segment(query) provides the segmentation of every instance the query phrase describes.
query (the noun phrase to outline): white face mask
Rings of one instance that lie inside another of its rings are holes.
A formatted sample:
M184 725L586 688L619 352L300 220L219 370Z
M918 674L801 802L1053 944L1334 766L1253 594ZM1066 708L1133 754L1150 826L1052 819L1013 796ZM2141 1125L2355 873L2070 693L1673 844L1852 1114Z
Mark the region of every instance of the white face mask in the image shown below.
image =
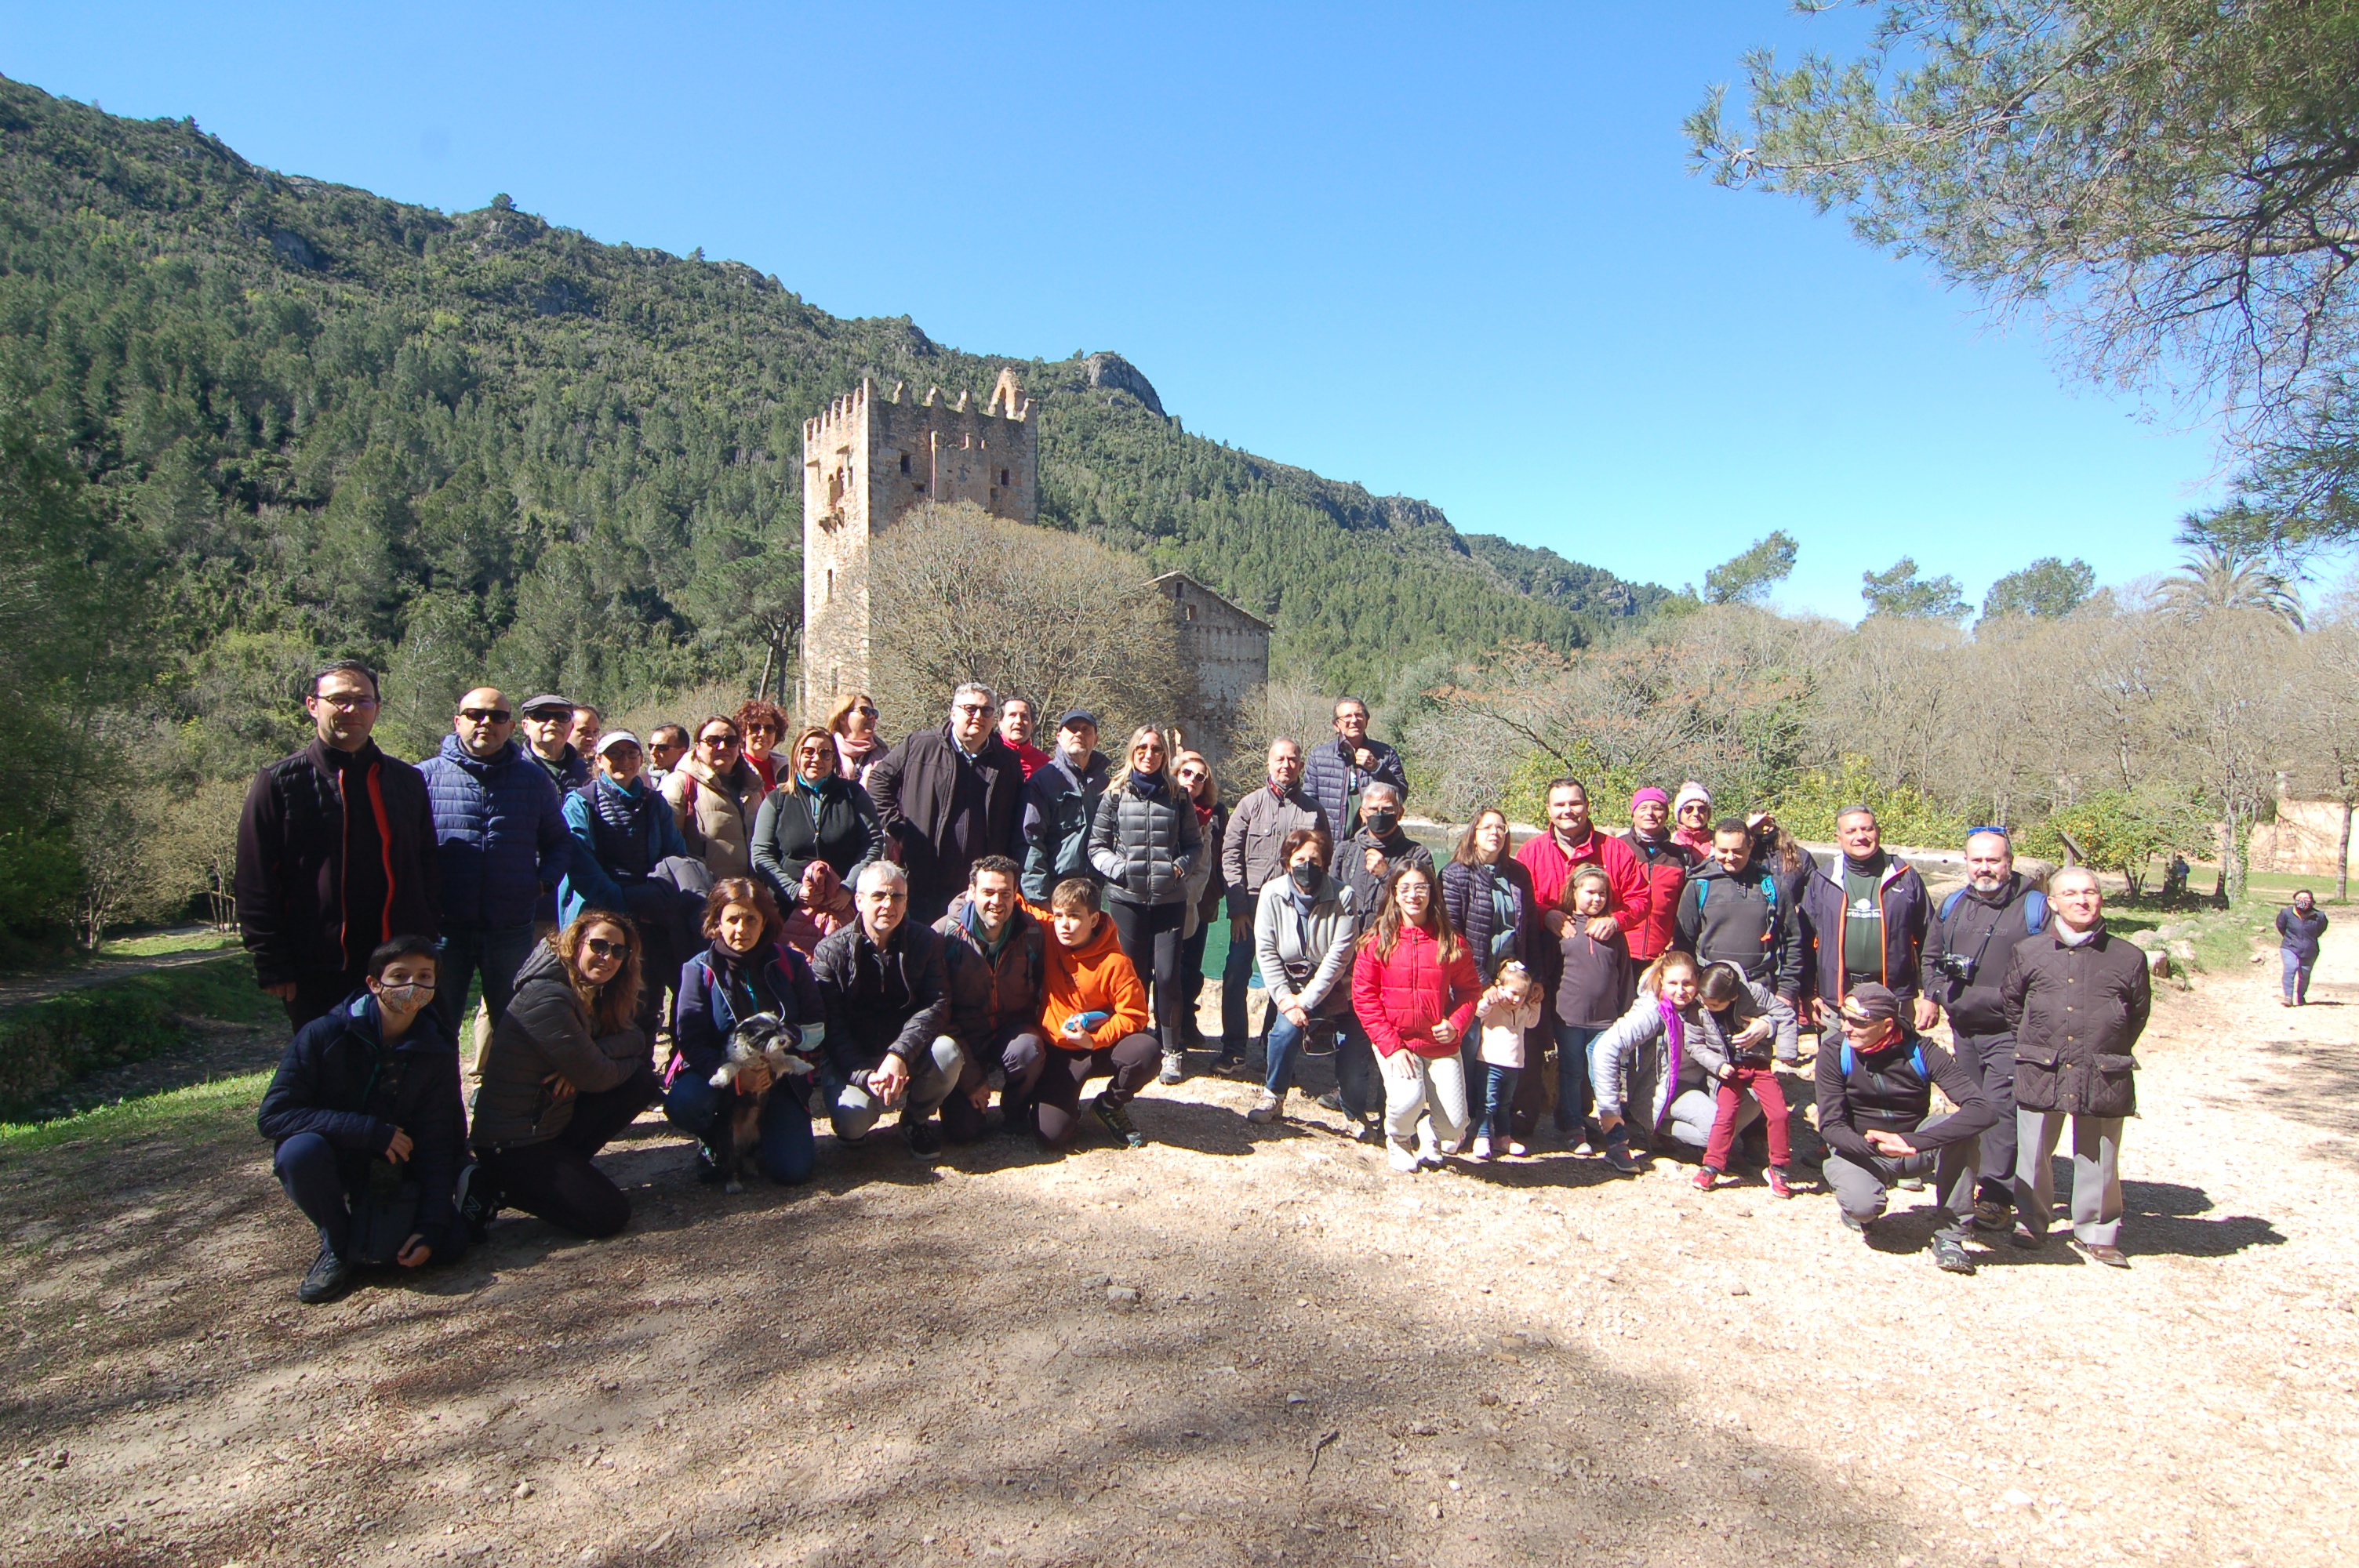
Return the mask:
M411 1011L422 1006L432 998L435 987L429 982L418 982L383 987L378 993L381 1005L398 1011Z

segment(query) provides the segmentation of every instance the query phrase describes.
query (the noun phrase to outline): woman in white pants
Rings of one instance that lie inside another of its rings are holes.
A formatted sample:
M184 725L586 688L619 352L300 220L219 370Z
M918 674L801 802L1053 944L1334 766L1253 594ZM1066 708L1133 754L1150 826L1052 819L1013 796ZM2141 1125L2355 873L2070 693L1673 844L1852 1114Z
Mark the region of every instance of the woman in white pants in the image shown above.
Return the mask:
M1435 873L1421 862L1405 862L1394 871L1383 892L1373 925L1363 940L1353 970L1353 1006L1381 1063L1386 1099L1385 1119L1393 1170L1406 1173L1440 1164L1444 1152L1455 1152L1467 1130L1467 1099L1460 1043L1472 1025L1482 986L1473 955L1442 914Z

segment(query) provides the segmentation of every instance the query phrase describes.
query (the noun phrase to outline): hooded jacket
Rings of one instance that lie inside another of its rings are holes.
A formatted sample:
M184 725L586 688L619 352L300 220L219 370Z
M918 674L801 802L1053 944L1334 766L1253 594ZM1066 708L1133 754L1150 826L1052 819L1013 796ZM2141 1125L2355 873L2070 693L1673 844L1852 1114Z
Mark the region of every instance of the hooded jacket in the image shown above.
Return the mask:
M662 793L673 810L689 856L702 860L715 879L751 876L754 865L751 849L758 810L767 792L757 771L741 757L734 760L729 772L719 773L691 754L667 775Z
M2101 919L2089 940L2070 946L2060 923L2051 920L2049 929L2015 946L2002 985L2005 1017L2016 1034L2016 1101L2019 1109L2115 1118L2136 1115L2134 1048L2141 1036L2152 1006L2147 954L2129 943L2113 938Z
M1322 870L1304 908L1304 899L1288 878L1266 887L1254 914L1256 967L1273 1011L1293 1002L1313 1015L1332 1016L1343 1012L1350 998L1350 978L1360 928L1353 891Z
M1619 836L1619 841L1628 848L1649 882L1648 915L1643 925L1627 932L1632 959L1643 967L1674 945L1675 918L1684 885L1702 860L1687 843L1671 834L1653 843L1642 838L1634 828Z
M2315 964L2320 953L2320 941L2328 926L2329 917L2315 906L2306 918L2297 907L2289 904L2278 911L2274 923L2283 949L2293 953L2298 963Z
M1285 839L1296 829L1314 827L1329 832L1332 846L1335 827L1323 809L1299 787L1281 795L1266 782L1234 802L1220 850L1229 913L1233 918L1252 914L1260 889L1285 872L1282 851Z
M455 734L444 737L439 753L419 766L428 792L438 844L441 920L445 925L495 928L527 925L567 871L572 846L560 795L545 770L527 758L514 741L488 761L468 753Z
M1484 989L1472 954L1460 943L1454 963L1444 965L1437 939L1423 928L1404 923L1398 929L1389 958L1376 952L1373 933L1361 940L1353 964L1352 992L1355 1014L1378 1054L1388 1057L1406 1050L1431 1060L1458 1056L1473 1022L1474 1008ZM1458 1040L1445 1046L1431 1039L1430 1028L1445 1019L1455 1027Z
M802 1032L802 1054L815 1056L825 1018L824 1003L810 966L797 950L779 945L764 945L749 955L738 955L717 940L683 965L678 980L675 1021L676 1055L685 1070L707 1080L725 1061L729 1038L740 1022L767 1010Z
M1837 1031L1819 1049L1814 1073L1819 1131L1830 1150L1857 1163L1871 1165L1886 1159L1864 1141L1865 1130L1900 1132L1922 1153L1979 1136L1997 1121L1998 1108L1983 1088L1978 1076L1903 1023L1881 1050L1868 1054L1847 1048ZM1931 1084L1938 1084L1955 1109L1927 1131Z
M876 1068L887 1054L898 1057L910 1072L928 1058L934 1040L951 1030L944 939L929 926L904 918L881 947L869 936L865 925L857 918L821 942L812 964L827 1014L827 1053L835 1076L849 1082L852 1074Z
M869 861L886 858L886 838L874 803L861 785L831 773L813 789L797 773L788 773L781 784L763 798L756 819L751 851L755 872L770 886L784 912L796 906L805 869L814 860L825 860L846 886L855 885L858 869Z
M1134 905L1153 906L1184 903L1190 895L1190 876L1205 849L1194 804L1180 795L1169 778L1154 789L1125 774L1123 782L1111 785L1097 806L1087 842L1091 866L1105 885L1106 897Z
M1078 1052L1109 1048L1149 1027L1147 991L1134 967L1122 951L1114 922L1101 912L1092 936L1077 947L1064 948L1049 931L1046 952L1045 997L1039 1020L1047 1040L1054 1047ZM1063 1031L1067 1018L1094 1011L1110 1014L1080 1040ZM1027 904L1027 911L1045 926L1051 915L1048 909Z
M610 1034L597 1035L592 1014L574 991L553 939L538 944L519 971L510 1008L495 1029L485 1052L472 1111L472 1140L478 1152L491 1152L537 1144L557 1137L571 1124L575 1100L557 1098L545 1078L555 1073L580 1092L596 1093L620 1087L650 1063L650 1045L636 1026L627 1026Z
M1075 770L1061 751L1027 778L1021 822L1025 846L1021 883L1024 895L1037 903L1047 903L1057 882L1077 876L1097 879L1089 859L1088 838L1100 799L1107 787L1109 770L1105 758L1093 751L1081 769Z
M419 1188L415 1227L438 1254L444 1253L464 1139L458 1047L433 1005L421 1010L402 1039L388 1049L383 1044L381 1011L374 996L364 989L296 1033L259 1107L257 1129L276 1144L301 1133L318 1134L354 1164L384 1155L397 1130L413 1140L405 1177Z
M1879 897L1883 914L1883 968L1876 979L1907 1003L1919 994L1919 957L1931 917L1930 899L1919 874L1897 857L1880 849ZM1844 927L1848 917L1842 876L1844 859L1839 852L1833 875L1814 863L1799 901L1799 939L1806 946L1805 981L1812 988L1809 994L1834 1004L1844 995Z
M962 893L934 928L944 939L951 1033L973 1051L1013 1030L1037 1028L1045 997L1047 949L1054 944L1040 921L1020 905L1010 912L1006 929L995 956L985 951L982 936L972 924L972 904Z
M1978 1036L2001 1036L2008 1031L2002 986L2015 947L2033 934L2028 928L2030 886L2019 873L2011 873L2008 881L1994 894L1984 895L1968 887L1954 896L1947 918L1935 909L1920 968L1923 994L1944 1008L1955 1033ZM1975 963L1974 978L1969 985L1945 974L1936 958L1944 952Z
M1707 861L1687 881L1677 903L1673 946L1704 963L1725 962L1735 965L1748 979L1768 985L1783 997L1799 997L1803 982L1803 956L1798 911L1788 889L1758 858L1733 876L1715 860Z
M360 952L395 935L439 936L440 872L434 820L424 779L413 766L386 755L370 741L340 769L316 738L309 747L260 771L248 790L238 829L235 886L239 924L261 986L292 982L306 975L346 973L354 966L346 952L348 914L371 939ZM376 827L386 893L383 908L348 911L345 903L348 813L371 812Z

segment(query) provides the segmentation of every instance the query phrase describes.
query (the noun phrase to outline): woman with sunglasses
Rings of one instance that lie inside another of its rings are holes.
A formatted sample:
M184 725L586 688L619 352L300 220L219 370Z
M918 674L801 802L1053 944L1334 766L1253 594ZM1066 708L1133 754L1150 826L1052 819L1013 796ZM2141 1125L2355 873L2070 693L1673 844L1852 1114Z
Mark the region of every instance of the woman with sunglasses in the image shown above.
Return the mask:
M1182 972L1182 933L1191 892L1190 877L1204 849L1196 808L1173 775L1162 731L1153 725L1140 725L1130 737L1126 767L1112 778L1095 813L1088 840L1090 863L1102 881L1121 948L1141 978L1152 980L1154 1011L1162 1056L1161 1083L1177 1084L1183 1076L1182 1017L1195 1006L1196 996Z
M834 739L838 760L838 771L842 778L866 785L868 770L891 749L877 730L878 711L873 699L865 693L853 693L838 699L830 709L826 727Z
M597 1238L620 1232L631 1215L628 1197L592 1162L594 1155L661 1094L647 1039L636 1022L642 983L640 941L628 916L592 908L536 950L518 976L516 991L485 1053L470 1122L477 1162L462 1177L459 1214L477 1240L501 1207L516 1207L575 1234Z
M733 718L743 738L743 759L757 773L766 790L776 788L782 759L775 752L786 734L787 716L777 705L758 697L742 702Z
M743 734L734 719L714 715L696 727L694 749L665 780L664 790L690 856L702 861L715 880L747 877L753 873L751 846L757 813L768 790L759 772L745 758Z

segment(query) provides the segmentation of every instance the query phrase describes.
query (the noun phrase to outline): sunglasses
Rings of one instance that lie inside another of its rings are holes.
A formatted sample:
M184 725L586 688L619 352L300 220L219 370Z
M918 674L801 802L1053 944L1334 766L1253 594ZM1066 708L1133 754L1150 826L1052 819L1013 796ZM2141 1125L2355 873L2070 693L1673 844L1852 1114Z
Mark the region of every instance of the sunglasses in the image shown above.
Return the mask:
M627 945L592 937L585 939L582 947L594 957L604 958L623 957L627 954Z
M746 727L746 733L750 735L777 736L780 731L773 726L756 724Z
M739 738L734 735L707 735L699 738L701 743L717 750L735 747L741 743Z
M509 721L513 716L511 710L504 708L462 708L459 716L474 723L505 723Z

